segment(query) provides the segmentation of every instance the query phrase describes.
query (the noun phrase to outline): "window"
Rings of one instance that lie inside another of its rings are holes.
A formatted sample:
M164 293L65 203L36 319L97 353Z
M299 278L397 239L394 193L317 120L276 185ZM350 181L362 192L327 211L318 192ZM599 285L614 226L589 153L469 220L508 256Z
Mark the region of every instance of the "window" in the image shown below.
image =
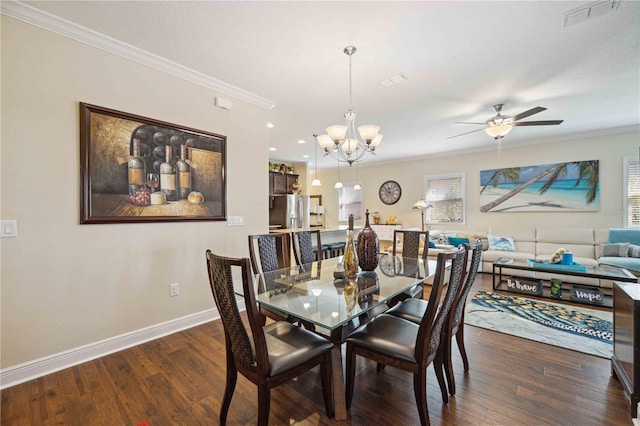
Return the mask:
M624 159L624 183L623 187L625 191L623 198L624 206L623 205L624 217L624 227L640 227L640 170L639 159L635 157L628 157Z
M426 223L465 223L465 204L464 200L465 190L464 185L465 177L464 173L458 173L454 174L425 176L425 200L432 204L433 208L428 208L426 214Z
M354 220L358 221L363 219L363 191L354 189L355 184L359 184L362 188L362 182L354 182L352 183L347 183L343 184L343 188L339 189L338 193L339 221L348 221L349 214L354 214Z

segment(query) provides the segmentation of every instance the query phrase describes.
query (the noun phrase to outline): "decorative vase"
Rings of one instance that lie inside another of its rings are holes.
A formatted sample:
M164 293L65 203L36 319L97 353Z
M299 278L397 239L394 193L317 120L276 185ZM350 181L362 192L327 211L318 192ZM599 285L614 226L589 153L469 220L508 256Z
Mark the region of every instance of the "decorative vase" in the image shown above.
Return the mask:
M379 240L377 235L374 230L370 227L368 210L366 210L366 220L365 225L359 234L357 240L357 253L359 266L364 271L374 271L379 262Z
M346 278L356 278L358 271L358 259L357 254L355 248L354 235L353 237L354 229L353 231L354 218L353 214L349 214L349 220L348 237L343 258L344 269L346 274Z

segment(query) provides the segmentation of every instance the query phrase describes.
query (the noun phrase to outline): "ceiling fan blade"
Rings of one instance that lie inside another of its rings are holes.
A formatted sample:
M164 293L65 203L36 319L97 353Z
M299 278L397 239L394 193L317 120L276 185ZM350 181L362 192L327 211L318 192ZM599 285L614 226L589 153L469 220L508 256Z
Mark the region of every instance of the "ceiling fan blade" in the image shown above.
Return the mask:
M512 118L513 122L521 119L543 111L547 109L548 108L540 107L536 107L518 114L513 116Z
M469 124L482 125L486 125L486 123L484 122L454 122L457 124Z
M518 122L512 123L514 127L515 126L529 126L550 125L557 125L561 124L564 120L547 120L545 121L538 121Z
M476 132L483 130L485 129L483 128L479 129L478 129L471 131L459 134L454 136L448 137L445 139L450 139L458 137L464 135Z

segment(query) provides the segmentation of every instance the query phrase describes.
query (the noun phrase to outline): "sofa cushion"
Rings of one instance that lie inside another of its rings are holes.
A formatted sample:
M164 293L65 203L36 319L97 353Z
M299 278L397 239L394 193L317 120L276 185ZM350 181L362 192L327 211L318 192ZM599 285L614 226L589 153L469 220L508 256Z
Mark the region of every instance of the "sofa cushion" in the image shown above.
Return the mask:
M622 228L613 228L609 230L609 243L623 243L627 242L636 245L640 245L640 229Z
M637 275L640 273L640 259L636 258L626 257L601 257L598 261L599 266L612 266L626 269Z
M510 237L493 235L488 235L489 246L488 250L500 251L515 252L516 250L514 239Z
M628 257L628 253L630 244L628 243L616 243L614 244L601 244L599 247L599 253L598 257Z
M482 256L482 260L489 263L494 262L501 258L506 258L526 261L527 259L531 259L535 257L533 253L527 252L509 252L493 250L488 250L483 252Z
M629 247L628 253L628 257L639 258L640 258L640 246L638 245L630 244Z

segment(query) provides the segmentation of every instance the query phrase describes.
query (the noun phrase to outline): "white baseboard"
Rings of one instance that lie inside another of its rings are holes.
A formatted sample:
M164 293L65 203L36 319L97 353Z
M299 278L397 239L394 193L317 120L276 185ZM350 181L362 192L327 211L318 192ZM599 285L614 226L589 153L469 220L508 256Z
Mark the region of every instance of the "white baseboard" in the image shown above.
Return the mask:
M204 311L147 327L73 349L48 356L4 369L0 371L0 390L76 365L149 341L183 330L220 318L216 308ZM242 300L238 300L239 308L243 311L244 305Z

